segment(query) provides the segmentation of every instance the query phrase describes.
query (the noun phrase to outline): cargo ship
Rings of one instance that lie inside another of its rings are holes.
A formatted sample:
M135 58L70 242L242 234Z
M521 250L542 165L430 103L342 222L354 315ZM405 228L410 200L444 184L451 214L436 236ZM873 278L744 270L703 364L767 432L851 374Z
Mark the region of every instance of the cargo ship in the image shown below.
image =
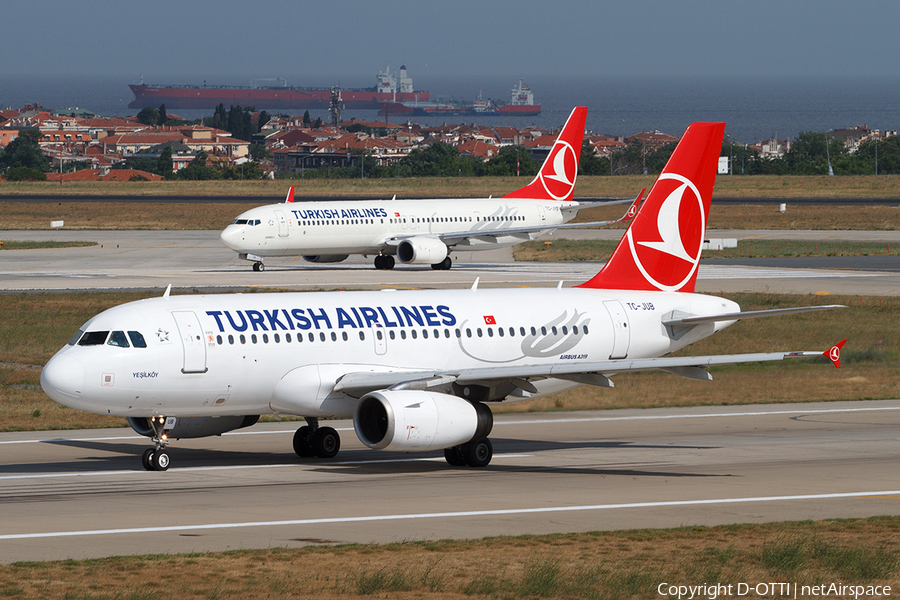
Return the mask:
M541 111L541 105L535 105L533 93L521 78L512 90L512 97L509 104L502 105L492 100L479 99L469 102L441 102L392 100L380 103L379 114L388 117L393 116L532 116L539 115Z
M279 85L222 86L208 85L199 86L181 85L147 85L142 83L129 85L135 97L128 108L158 107L164 103L167 109L215 109L220 103L228 107L232 105L249 106L262 110L329 109L332 88L312 88L288 86L285 80L278 78ZM369 88L339 88L344 109L378 109L381 103L389 101L413 102L429 100L429 91L415 91L404 64L399 71L399 77L390 72L390 66L378 73L376 85Z

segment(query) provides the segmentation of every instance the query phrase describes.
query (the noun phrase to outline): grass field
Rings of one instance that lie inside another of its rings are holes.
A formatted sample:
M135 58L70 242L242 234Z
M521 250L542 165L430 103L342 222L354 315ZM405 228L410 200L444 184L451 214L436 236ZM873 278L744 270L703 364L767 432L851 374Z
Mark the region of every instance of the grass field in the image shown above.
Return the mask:
M678 597L657 593L661 585L732 585L731 597L738 597L738 584L781 582L807 586L835 583L867 587L889 585L895 592L900 582L900 517L779 523L496 538L469 541L438 541L377 545L338 545L316 539L307 548L258 550L179 555L119 557L97 560L18 563L0 567L0 598L180 600L267 598L370 598L450 600L488 598L616 599ZM797 598L826 597L805 592L800 587ZM748 597L794 597L772 594L759 596L752 592Z
M169 203L71 202L49 203L3 202L0 195L0 230L33 229L49 229L51 221L63 220L66 226L59 230L61 237L67 229L138 230L221 230L237 216L255 205L244 203ZM900 228L900 207L868 206L862 207L789 205L785 213L780 213L777 206L757 205L725 205L712 207L709 224L709 229L860 230L895 230ZM626 204L587 209L579 212L576 222L611 220L620 217L627 208ZM613 229L624 229L626 224L608 226Z
M531 179L523 177L435 177L431 178L416 178L333 180L224 181L128 182L84 182L59 184L44 182L0 183L0 194L145 195L285 196L288 186L295 185L297 196L382 196L388 199L395 194L399 197L479 197L503 195L524 186ZM837 198L875 197L880 198L900 198L900 176L729 176L719 175L716 181L715 195L720 197ZM643 188L649 188L657 176L579 176L575 192L578 197L633 197Z
M900 254L900 244L844 242L826 242L791 240L740 240L737 248L728 248L716 251L703 251L703 261L730 258L764 258L787 257L832 256L883 256ZM619 240L576 240L558 239L551 242L537 241L527 242L514 247L513 253L515 261L605 261L610 257Z

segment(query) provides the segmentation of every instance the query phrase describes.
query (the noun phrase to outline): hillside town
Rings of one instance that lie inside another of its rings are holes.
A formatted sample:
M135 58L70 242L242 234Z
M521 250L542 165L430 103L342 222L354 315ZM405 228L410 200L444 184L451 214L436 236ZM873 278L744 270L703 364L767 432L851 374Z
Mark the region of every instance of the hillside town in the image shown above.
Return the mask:
M157 161L163 156L171 156L171 169L175 174L200 160L208 167L240 169L252 161L255 177L272 179L300 176L316 169L358 167L362 156L382 168L398 164L411 153L439 142L456 148L461 156L484 162L496 157L505 146L520 146L538 163L545 159L558 132L531 126L520 127L483 125L462 123L428 127L414 123L368 122L354 119L328 124L297 116L273 115L257 112L248 113L254 133L245 140L224 129L189 122L169 113L162 124L149 124L134 117L104 117L76 109L49 110L36 104L0 110L0 151L14 141L23 130L39 131L39 148L51 166L45 176L52 181L163 180L163 173L121 168L134 161ZM609 159L631 147L639 147L642 157L659 149L674 146L677 137L656 130L615 137L586 132L585 143L597 159ZM897 130L882 132L860 125L828 132L830 140L839 140L851 155L865 141L895 137ZM778 159L791 151L792 140L768 139L742 148L760 159Z

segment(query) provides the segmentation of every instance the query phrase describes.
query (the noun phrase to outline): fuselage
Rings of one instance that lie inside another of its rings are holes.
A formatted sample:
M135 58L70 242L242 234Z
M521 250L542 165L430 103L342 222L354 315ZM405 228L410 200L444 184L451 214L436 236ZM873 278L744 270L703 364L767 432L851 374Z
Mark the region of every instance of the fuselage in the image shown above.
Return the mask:
M473 199L296 202L283 203L257 207L242 213L219 235L224 244L239 253L260 256L337 255L361 254L365 255L394 254L397 246L388 241L419 236L443 238L448 247L463 250L494 249L530 240L529 233L523 231L481 239L477 237L480 232L514 229L531 229L535 230L567 222L575 216L579 203L547 200L496 198ZM467 233L472 236L449 237Z
M674 313L701 315L734 312L740 308L729 300L696 294L572 289L399 291L207 295L152 298L115 307L92 318L69 343L50 360L42 374L42 386L55 401L81 410L121 416L217 416L279 413L306 416L352 416L358 398L334 391L335 383L346 373L431 370L451 371L490 366L516 366L546 363L567 364L621 358L648 358L668 354L715 332L730 323L703 325L679 337L660 323ZM507 399L522 399L573 387L571 380L543 379L533 381L540 393Z

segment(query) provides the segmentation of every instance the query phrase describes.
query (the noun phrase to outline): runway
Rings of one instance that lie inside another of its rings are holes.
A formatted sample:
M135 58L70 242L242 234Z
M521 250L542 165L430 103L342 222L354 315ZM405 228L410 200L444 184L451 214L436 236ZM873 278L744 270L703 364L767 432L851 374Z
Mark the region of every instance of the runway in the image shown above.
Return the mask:
M603 264L596 262L540 263L513 262L511 247L493 251L453 253L454 265L450 271L432 271L429 266L399 266L390 272L374 270L370 260L356 255L341 263L319 265L297 257L268 259L266 271L258 274L220 243L217 231L51 231L3 231L2 238L12 240L96 241L95 247L5 251L0 256L0 292L23 292L45 290L112 290L163 289L170 284L176 289L192 289L216 291L252 288L284 290L411 288L455 288L471 286L477 278L482 286L537 286L576 285L592 277ZM701 260L696 291L712 293L727 292L816 293L882 295L900 295L900 257L888 257L886 266L867 270L867 256L845 261L797 259L791 266L763 263L771 266L725 264L717 260ZM825 240L866 238L871 241L900 242L900 232L742 232L722 231L708 236L754 239L820 239ZM621 231L597 230L570 230L563 235L571 239L619 239ZM557 233L540 239L550 241L564 237Z
M171 449L173 465L168 472L143 472L138 456L149 443L129 430L14 433L0 434L0 496L4 515L0 525L0 562L96 557L140 553L164 553L351 542L383 542L563 532L900 514L900 488L894 475L898 449L900 401L862 402L499 415L493 431L495 458L486 469L450 468L439 453L412 454L382 453L363 448L348 421L335 422L344 442L342 452L332 461L297 458L290 449L293 423L271 423L213 438L175 442Z

